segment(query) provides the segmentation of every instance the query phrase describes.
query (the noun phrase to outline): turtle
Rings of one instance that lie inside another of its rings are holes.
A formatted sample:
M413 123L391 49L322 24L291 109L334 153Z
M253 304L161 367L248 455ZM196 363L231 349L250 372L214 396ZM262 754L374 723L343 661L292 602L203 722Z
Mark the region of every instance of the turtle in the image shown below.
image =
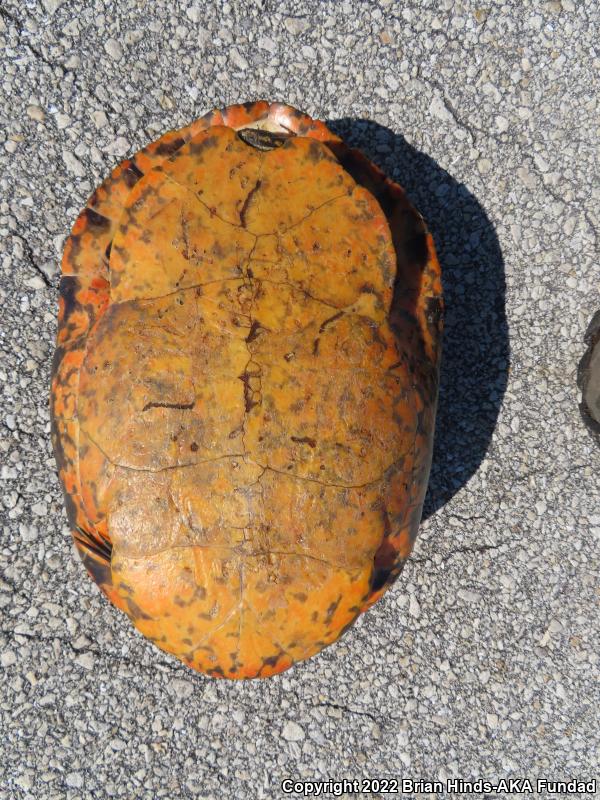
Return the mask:
M587 348L578 366L577 377L578 388L581 392L581 400L579 407L582 419L597 443L600 443L600 310L598 310L591 319L584 337L584 342Z
M333 643L394 583L411 551L419 525L431 462L443 321L441 274L431 233L401 187L321 122L282 102L256 101L212 111L181 130L171 131L122 162L94 192L76 220L64 248L51 393L52 439L73 542L92 579L145 637L193 669L216 678L244 679L276 675Z

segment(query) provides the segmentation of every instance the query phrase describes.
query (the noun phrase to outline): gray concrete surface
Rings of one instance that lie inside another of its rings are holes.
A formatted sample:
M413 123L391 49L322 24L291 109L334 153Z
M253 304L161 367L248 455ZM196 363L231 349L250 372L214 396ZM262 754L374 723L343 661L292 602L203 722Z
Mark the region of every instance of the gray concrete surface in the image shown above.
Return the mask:
M0 213L2 533L0 548L0 798L279 798L281 780L398 777L418 779L600 778L598 625L599 451L578 417L576 375L586 325L600 303L598 249L598 112L600 8L595 0L309 2L220 0L209 2L4 0L0 12ZM215 105L263 97L284 100L335 123L407 188L434 231L445 273L448 309L438 440L425 519L414 555L394 589L337 644L309 662L269 681L231 684L194 675L141 638L88 581L71 548L50 446L47 391L55 328L57 269L63 241L86 196L117 162L167 129L183 125Z

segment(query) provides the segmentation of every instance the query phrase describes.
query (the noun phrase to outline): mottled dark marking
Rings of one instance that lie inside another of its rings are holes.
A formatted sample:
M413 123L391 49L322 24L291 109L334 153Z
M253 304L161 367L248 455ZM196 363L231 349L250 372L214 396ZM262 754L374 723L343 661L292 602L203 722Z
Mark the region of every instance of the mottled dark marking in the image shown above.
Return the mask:
M196 442L192 442L190 445L190 450L195 453L196 452L199 450L198 445Z
M323 333L328 325L341 317L344 313L343 311L339 311L339 312L328 318L322 323L319 329L319 333Z
M316 446L316 440L313 438L307 436L303 437L299 437L291 436L291 440L296 443L303 444L308 444L313 450Z
M271 668L275 667L280 658L280 654L279 654L263 658L262 661L262 666L261 670L267 667L271 667Z
M316 338L313 343L312 352L313 356L317 356L319 351L319 347L320 339Z
M112 249L112 243L113 245L112 239L108 244L105 250L105 257L109 262Z
M255 320L252 323L249 334L245 339L246 343L250 343L259 337L261 330L267 330L259 321Z
M403 366L404 362L402 360L398 360L391 365L386 370L391 371L398 368Z
M246 218L247 211L252 200L256 193L261 187L261 180L259 179L254 186L250 191L246 197L239 213L240 219L240 223L243 228L246 228L247 223Z
M228 438L231 439L235 438L241 434L242 434L244 430L244 426L240 425L229 433Z
M246 369L244 373L237 378L244 384L244 398L245 410L248 414L255 406L260 405L261 399L256 400L254 396L258 395L260 399L260 392L252 389L250 382L252 378L260 378L260 372L250 372Z
M152 402L148 403L143 407L142 412L146 411L153 408L165 408L183 410L189 410L193 408L195 404L195 401L188 403L176 403L156 402Z
M314 140L311 140L308 151L308 156L310 160L313 164L316 164L322 160L325 156L324 147Z
M149 620L153 618L144 612L131 598L126 598L127 612L130 617L135 621L140 620Z
M207 674L211 675L212 677L217 676L225 678L225 674L223 669L219 666L211 668L207 670Z
M200 141L192 139L189 145L190 154L196 156L201 156L203 151L216 148L219 142L219 136L213 134L198 140Z
M324 621L325 625L329 625L332 621L334 615L342 599L341 594L334 602L329 605L326 611L325 617Z

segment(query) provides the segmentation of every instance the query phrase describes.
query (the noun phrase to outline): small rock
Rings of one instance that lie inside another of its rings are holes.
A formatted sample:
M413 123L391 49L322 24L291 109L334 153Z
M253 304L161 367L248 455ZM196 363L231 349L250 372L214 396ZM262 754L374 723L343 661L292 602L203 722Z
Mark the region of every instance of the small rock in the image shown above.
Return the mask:
M15 784L24 790L28 790L32 788L32 780L31 775L26 773L26 774L19 776L15 779Z
M79 772L72 772L68 773L65 780L67 785L72 788L82 788L84 783L82 774Z
M74 174L79 177L85 176L85 168L79 160L74 154L67 150L63 150L62 156L68 171Z
M233 64L240 69L244 70L250 67L246 58L235 48L230 51L230 58Z
M497 715L492 713L487 713L486 718L487 726L491 729L495 729L498 725L499 719Z
M458 596L466 602L472 603L480 601L480 594L470 591L462 589L458 591Z
M104 43L104 48L108 55L116 61L119 61L123 55L123 51L121 46L119 42L114 38L110 38Z
M306 20L298 18L286 18L284 21L284 25L287 30L291 35L296 36L300 35L309 28L309 24Z
M58 129L61 130L67 128L71 123L70 117L65 114L61 113L57 113L55 117L55 121Z
M109 745L113 751L121 751L125 749L127 745L122 739L118 738L114 738L110 740Z
M93 670L95 662L93 654L89 652L78 655L75 659L75 663L84 669L89 671Z
M106 148L107 152L120 156L124 156L128 151L130 147L130 144L126 138L122 137L117 137L114 141L110 143L108 147Z
M437 94L432 100L429 107L429 111L431 115L445 122L452 122L453 119L442 98Z
M257 43L258 47L263 50L267 51L273 54L277 52L277 45L275 41L269 37L263 37L258 37Z
M296 742L304 740L305 736L304 730L295 722L288 720L285 724L282 731L282 735L285 740L291 742Z
M180 698L186 698L191 696L194 692L194 684L187 680L178 678L174 678L170 683L172 689L175 695Z
M62 4L65 0L42 0L42 3L45 9L48 14L53 15L56 11Z
M27 107L27 114L30 118L40 122L44 120L45 114L42 108L36 105L31 105Z
M202 16L202 12L199 6L194 5L185 10L186 15L192 22L196 23L200 22Z
M487 174L491 171L492 165L491 161L486 158L482 158L477 161L477 165L479 172L483 175Z
M94 111L92 114L92 118L97 128L100 129L108 123L108 119L104 111Z
M517 175L521 181L527 188L532 189L536 187L537 181L536 176L532 173L531 173L527 167L522 167L517 169Z
M13 650L6 650L1 654L0 659L0 665L3 667L7 667L11 666L15 664L17 660L16 655Z
M420 605L415 597L411 594L409 605L409 614L415 618L420 618Z

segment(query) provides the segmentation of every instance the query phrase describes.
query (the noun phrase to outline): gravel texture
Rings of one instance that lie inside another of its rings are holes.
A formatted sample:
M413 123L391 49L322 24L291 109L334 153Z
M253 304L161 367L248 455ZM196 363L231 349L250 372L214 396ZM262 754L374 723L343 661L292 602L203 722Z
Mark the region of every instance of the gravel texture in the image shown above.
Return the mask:
M0 217L2 541L0 547L0 798L279 798L283 777L307 780L398 776L415 779L598 778L600 495L597 482L600 451L579 418L576 376L584 331L599 303L598 219L598 112L600 8L595 0L472 2L465 0L349 2L221 0L217 2L6 0L0 9ZM65 236L89 193L118 161L169 128L182 126L216 105L262 97L286 101L331 122L403 184L432 227L445 273L447 327L436 450L425 519L414 555L394 589L335 646L278 678L244 683L217 682L192 673L142 639L87 579L72 550L50 445L47 395L54 336L59 258Z

